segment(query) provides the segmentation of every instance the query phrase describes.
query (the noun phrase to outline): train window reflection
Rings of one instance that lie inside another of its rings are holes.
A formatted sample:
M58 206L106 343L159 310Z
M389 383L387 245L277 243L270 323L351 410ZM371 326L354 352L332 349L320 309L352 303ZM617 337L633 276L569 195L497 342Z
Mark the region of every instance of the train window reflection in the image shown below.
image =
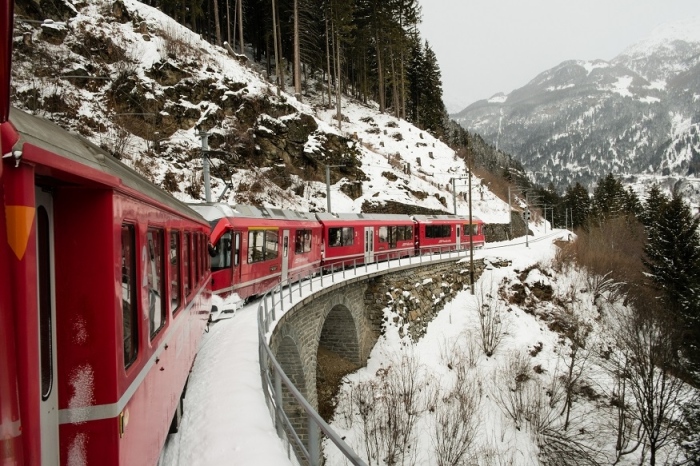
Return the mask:
M214 271L225 269L231 266L232 253L231 232L227 232L219 240L214 248L215 254L211 259L211 269Z
M426 225L426 230L425 228L427 238L446 238L451 236L451 229L450 225Z
M170 290L171 308L173 313L177 311L180 304L180 234L177 230L170 233L170 251L169 255L170 275L170 281L171 285Z
M158 229L149 229L147 234L148 252L148 257L146 263L146 270L148 290L149 318L150 335L152 339L163 326L165 322L164 283L163 279L164 265L163 243L164 235L162 230Z
M136 293L136 287L135 232L134 225L124 224L121 230L121 277L122 299L123 337L123 345L124 365L126 369L135 361L138 351L138 338L137 323L138 319Z
M328 242L330 247L349 246L354 243L354 228L350 227L344 227L340 228L328 228Z
M276 230L254 230L249 231L248 246L248 263L253 263L275 259L278 255L279 242L278 233Z
M311 252L311 242L312 235L311 230L296 230L295 243L295 253L299 254Z

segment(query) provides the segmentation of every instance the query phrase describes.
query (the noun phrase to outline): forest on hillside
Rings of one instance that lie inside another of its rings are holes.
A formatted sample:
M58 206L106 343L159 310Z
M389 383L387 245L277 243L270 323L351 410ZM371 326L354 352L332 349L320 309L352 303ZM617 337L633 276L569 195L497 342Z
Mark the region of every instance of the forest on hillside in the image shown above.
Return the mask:
M327 105L340 101L342 92L363 102L376 101L381 112L389 112L439 136L445 132L446 111L442 99L441 75L437 59L429 44L421 39L418 28L421 18L420 6L416 0L217 0L205 2L198 0L145 0L146 4L156 7L215 45L227 43L235 53L252 55L255 61L264 64L268 77L272 77L281 87L285 87L285 76L291 77L293 89L287 89L302 98L309 85L327 95Z

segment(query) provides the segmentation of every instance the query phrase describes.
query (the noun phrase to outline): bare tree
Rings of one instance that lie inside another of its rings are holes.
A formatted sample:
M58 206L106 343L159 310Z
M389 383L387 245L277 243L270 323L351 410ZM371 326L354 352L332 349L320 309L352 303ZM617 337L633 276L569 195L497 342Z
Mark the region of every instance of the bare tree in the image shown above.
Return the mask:
M369 465L387 464L392 465L415 465L416 448L412 448L415 442L415 431L416 423L421 414L425 412L432 397L430 393L430 385L424 368L414 356L404 354L400 359L390 362L387 367L379 370L375 379L362 382L353 387L350 397L352 414L362 426L363 442Z
M477 301L477 310L479 314L480 334L481 345L485 355L491 357L502 340L503 334L503 304L499 299L497 290L492 281L487 280L483 280L476 295Z
M696 392L690 390L683 381L675 376L679 370L676 353L677 329L671 319L651 303L645 302L645 310L622 308L614 320L617 324L615 329L616 347L610 356L611 369L625 380L617 385L618 390L624 390L623 400L628 397L630 401L628 414L631 420L639 424L644 443L644 449L648 451L650 465L655 466L659 451L668 445L674 440L682 421L682 405L698 397Z
M468 376L467 366L459 365L455 367L457 381L453 388L445 393L438 390L433 403L434 408L432 440L435 454L435 458L437 466L453 466L467 464L477 434L480 421L478 410L482 396L482 390L480 382Z
M564 430L568 430L572 405L575 391L584 374L587 362L589 357L589 353L586 349L586 345L588 337L591 331L591 327L584 322L574 313L568 313L569 329L568 335L571 342L571 346L566 363L566 372L563 377L563 381L565 393L564 406L561 414L565 414Z

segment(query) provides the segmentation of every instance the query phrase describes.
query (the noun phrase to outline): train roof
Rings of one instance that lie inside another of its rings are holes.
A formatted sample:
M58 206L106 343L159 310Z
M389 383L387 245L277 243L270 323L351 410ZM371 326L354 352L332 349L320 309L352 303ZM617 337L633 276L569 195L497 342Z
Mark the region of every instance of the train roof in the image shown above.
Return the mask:
M328 213L317 213L316 216L320 221L343 220L368 220L391 221L407 221L412 222L412 218L408 215L400 214L387 214L365 213L340 213L336 214Z
M412 216L419 222L430 223L431 221L456 220L469 221L469 216L461 215L416 215ZM472 222L481 222L481 219L476 216L472 215Z
M203 215L208 221L213 222L222 218L240 218L263 219L287 220L306 221L316 221L316 217L313 213L288 210L284 209L264 207L257 207L250 205L241 204L233 206L221 203L203 203L199 204L192 204L191 207Z
M118 189L123 186L129 188L130 194L145 199L150 199L184 215L203 221L202 216L187 205L168 194L135 171L117 160L104 150L78 134L72 133L45 119L34 116L13 107L10 113L10 121L19 134L19 141L14 145L13 150L21 150L30 161L35 155L23 149L26 143L61 157L64 161L55 158L37 161L38 165L44 165L51 169L53 176L62 173L68 178L87 178L91 176L80 167L88 167L107 176L97 178L90 178L92 183ZM66 161L76 162L79 167Z

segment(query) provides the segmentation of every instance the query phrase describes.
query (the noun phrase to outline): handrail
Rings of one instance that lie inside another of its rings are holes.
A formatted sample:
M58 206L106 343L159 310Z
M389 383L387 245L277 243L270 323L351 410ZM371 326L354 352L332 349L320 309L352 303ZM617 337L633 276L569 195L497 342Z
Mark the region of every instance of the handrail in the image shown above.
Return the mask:
M387 270L407 266L418 266L424 263L424 256L429 256L429 262L447 259L469 255L468 243L460 245L466 249L454 249L454 245L424 248L420 254L397 257L397 251L390 250L385 253L373 253L374 262L358 264L357 259L313 268L305 273L299 273L284 283L279 284L261 298L258 310L259 360L264 395L279 437L284 438L285 431L291 432L294 445L312 466L320 466L321 460L319 430L323 432L339 449L352 465L365 466L367 465L320 416L299 391L285 373L269 347L266 334L270 331L270 325L279 318L276 312L285 313L285 299L289 299L287 304L290 308L294 302L294 284L298 282L299 301L302 297L302 286L308 284L312 299L314 295L314 281L318 282L318 291L324 288L324 275L329 274L331 283L335 283L335 274L342 271L342 280L346 279L346 269L358 276L358 268L365 267L359 274L366 275L370 273L370 266L380 270L380 264L385 264ZM308 442L305 446L295 430L282 405L282 387L283 383L308 416Z

